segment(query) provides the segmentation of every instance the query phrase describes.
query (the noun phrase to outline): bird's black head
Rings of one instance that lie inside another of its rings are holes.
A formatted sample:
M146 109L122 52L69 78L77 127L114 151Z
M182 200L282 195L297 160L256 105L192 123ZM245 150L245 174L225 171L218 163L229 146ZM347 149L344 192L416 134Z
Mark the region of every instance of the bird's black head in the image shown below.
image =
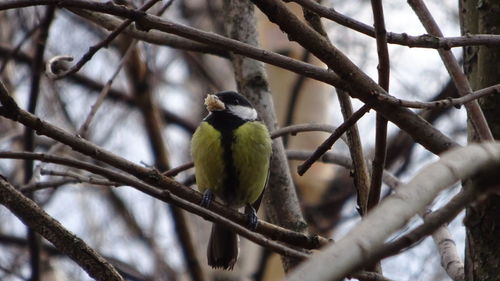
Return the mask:
M252 104L242 95L236 92L232 91L224 91L216 94L215 94L226 106L233 105L239 105L247 107L253 108Z
M253 121L258 119L257 113L249 101L243 96L233 91L225 91L212 95L208 95L206 99L205 98L205 103L209 112L214 113L233 116L244 121Z

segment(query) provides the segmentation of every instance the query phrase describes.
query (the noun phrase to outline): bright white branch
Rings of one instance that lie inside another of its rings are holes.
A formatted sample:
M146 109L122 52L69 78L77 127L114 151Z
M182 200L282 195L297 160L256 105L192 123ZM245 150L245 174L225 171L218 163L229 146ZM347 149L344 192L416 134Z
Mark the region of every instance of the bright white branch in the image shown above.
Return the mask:
M433 233L432 237L435 243L438 247L441 259L441 264L444 269L453 281L461 281L465 280L464 265L459 256L457 252L455 243L447 227L441 226L437 231Z
M441 191L452 185L456 182L470 177L489 166L500 163L500 142L495 143L488 143L474 144L464 148L460 148L444 153L440 160L424 168L408 183L403 185L392 195L388 197L376 208L371 212L342 239L326 247L312 258L299 266L295 271L290 274L286 280L293 281L309 280L316 281L342 280L345 276L361 266L383 247L385 241L396 231L402 228L414 216L425 209Z

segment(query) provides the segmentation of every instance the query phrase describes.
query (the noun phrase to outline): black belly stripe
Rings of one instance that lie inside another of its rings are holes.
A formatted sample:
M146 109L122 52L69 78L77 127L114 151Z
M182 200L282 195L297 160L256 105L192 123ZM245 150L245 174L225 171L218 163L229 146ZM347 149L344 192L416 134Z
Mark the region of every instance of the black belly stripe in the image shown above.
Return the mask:
M208 116L205 120L207 122L221 133L221 143L223 148L224 154L223 156L225 164L225 174L227 175L224 181L222 194L218 194L227 204L231 204L231 201L235 200L237 191L239 188L239 179L236 168L234 164L233 154L231 148L234 141L234 130L246 122L245 121L226 112L222 112L214 112Z
M224 160L226 164L225 167L225 171L227 176L224 182L224 187L222 192L224 197L223 200L228 201L225 203L230 203L234 200L236 196L236 192L239 186L239 179L234 162L231 148L233 141L234 135L232 131L222 130L221 142L224 149Z

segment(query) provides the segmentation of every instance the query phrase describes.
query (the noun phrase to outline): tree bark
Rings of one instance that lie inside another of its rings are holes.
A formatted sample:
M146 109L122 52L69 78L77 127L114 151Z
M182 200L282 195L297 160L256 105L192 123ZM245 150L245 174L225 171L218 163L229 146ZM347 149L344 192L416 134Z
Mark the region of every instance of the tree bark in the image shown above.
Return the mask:
M497 280L500 275L500 223L500 195L491 194L484 202L469 207L466 212L467 241L465 262L466 280L470 281ZM479 89L500 83L500 46L470 46L464 48L464 68L473 89ZM500 34L500 0L460 0L460 13L462 24L462 33L467 34ZM500 139L500 95L496 94L480 99L479 102L495 139ZM477 137L469 133L469 141L475 141ZM470 123L468 132L471 132Z
M271 160L269 180L263 201L267 215L271 222L298 232L307 233L307 225L304 220L287 161L284 146L282 140L273 140L273 155ZM269 89L263 63L240 55L232 54L231 59L239 92L248 97L256 108L267 127L272 131L278 127L272 98ZM253 6L250 2L242 1L224 0L228 20L227 31L228 37L256 46L258 45ZM291 257L281 256L285 272L297 265L300 261Z

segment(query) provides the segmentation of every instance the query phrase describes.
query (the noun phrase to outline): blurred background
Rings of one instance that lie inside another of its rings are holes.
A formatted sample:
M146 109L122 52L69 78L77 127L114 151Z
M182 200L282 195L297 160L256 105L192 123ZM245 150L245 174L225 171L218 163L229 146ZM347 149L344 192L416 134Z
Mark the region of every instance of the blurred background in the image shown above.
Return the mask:
M43 69L47 60L60 55L69 55L77 60L93 45L104 39L122 21L102 14L83 14L57 8L51 16L46 6L0 11L0 79L5 83L20 106L27 109L35 90L38 94L35 112L40 118L83 137L108 150L136 163L164 171L190 161L190 137L197 125L206 113L202 102L207 93L237 89L231 64L224 54L208 54L210 50L188 51L165 41L150 44L121 34L106 48L101 49L80 71L61 80L53 81L44 74L37 78L33 69ZM206 267L205 253L210 223L127 187L110 188L97 183L100 179L81 171L35 161L33 175L27 175L23 161L1 159L0 173L21 190L42 182L52 183L32 193L33 198L52 216L102 254L132 280L194 280L186 254L185 243L191 241L204 273L205 280L282 280L283 271L279 257L243 239L241 258L233 272L214 271ZM337 165L316 163L305 176L299 177L295 171L299 161L291 161L290 165L304 214L312 232L338 240L360 219L356 209L355 192L350 171ZM306 123L320 123L338 126L343 121L335 90L330 86L273 66L266 66L280 127ZM454 96L456 92L436 50L389 45L391 64L390 92L399 98L424 101ZM30 258L26 227L4 207L0 205L0 280L28 280L30 275ZM221 1L189 0L161 1L148 11L171 21L225 35L225 19ZM382 262L384 275L395 280L448 280L441 266L436 248L431 239L426 239L417 247ZM325 28L332 42L364 71L376 80L378 59L374 39L324 19ZM390 123L387 169L404 181L412 177L419 168L437 158L415 143ZM261 14L257 13L259 39L262 48L319 65L318 61L297 44L289 42L286 36ZM59 254L48 242L42 241L42 280L90 280L87 274L68 258ZM387 31L421 36L425 31L406 1L386 0L384 4ZM466 124L465 108L419 112L440 130L462 144L466 144ZM457 1L445 0L428 3L445 36L460 36ZM370 0L327 0L321 4L371 26L373 22ZM0 117L0 150L25 151L25 127ZM311 151L330 134L314 132L288 136L283 139L287 149ZM357 122L365 154L372 158L375 135L375 114L371 112ZM93 161L45 137L35 135L33 149L37 152L48 152ZM460 216L449 225L461 254L464 247L464 231ZM194 188L193 168L179 174L175 179ZM104 99L86 130L80 130L99 97ZM37 49L41 39L46 41L42 64L37 67ZM340 140L334 147L335 152L350 155L347 146ZM141 7L143 1L123 1L124 6ZM434 202L437 206L457 190L452 190ZM299 6L289 4L296 14L302 16ZM112 87L103 95L103 90L110 81ZM363 104L353 99L355 110ZM461 57L460 50L456 47L456 56ZM383 194L391 192L384 185ZM49 30L46 39L42 30ZM410 225L419 223L416 217Z

